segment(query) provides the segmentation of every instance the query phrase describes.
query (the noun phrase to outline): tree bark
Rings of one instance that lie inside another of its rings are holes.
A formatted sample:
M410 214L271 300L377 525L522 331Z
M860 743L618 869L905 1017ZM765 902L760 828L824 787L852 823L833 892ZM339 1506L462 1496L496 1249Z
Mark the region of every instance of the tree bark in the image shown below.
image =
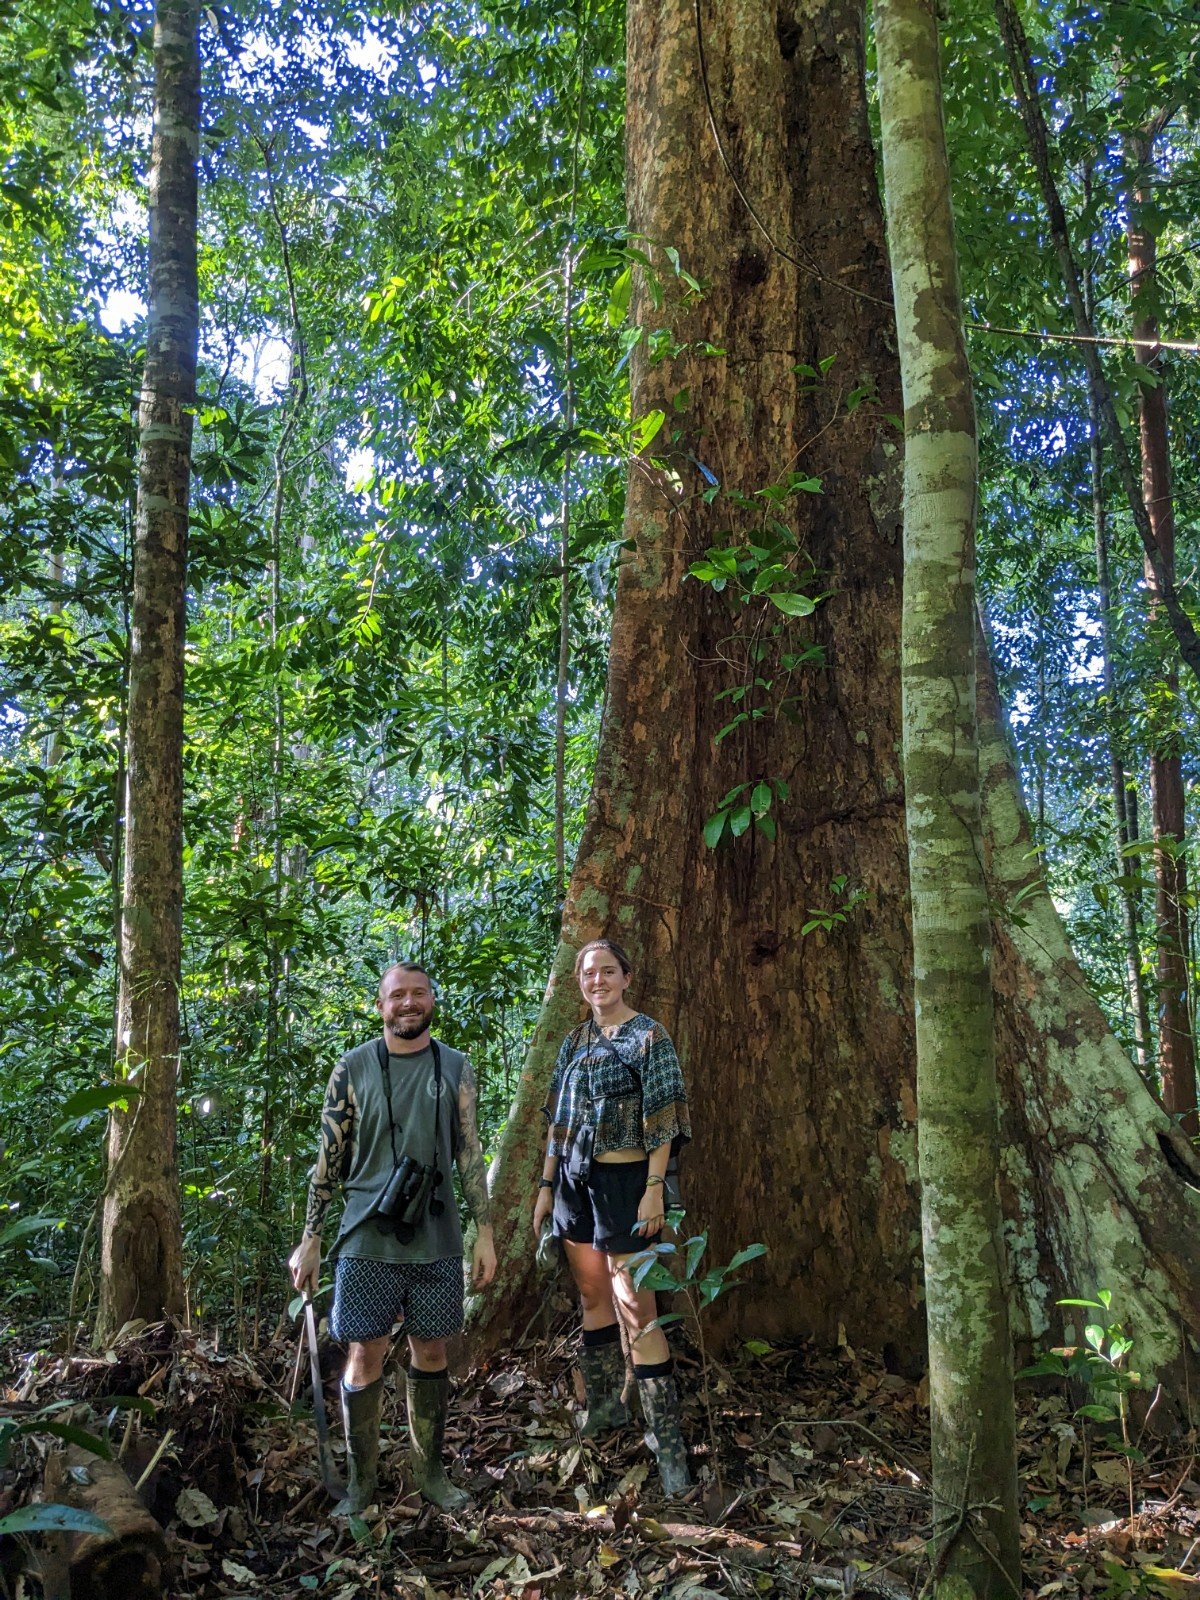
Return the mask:
M695 1137L681 1174L693 1221L709 1225L715 1259L755 1240L769 1247L744 1288L712 1306L714 1338L737 1327L768 1337L848 1338L908 1369L924 1366L906 843L899 758L900 464L894 331L865 95L861 12L848 0L700 6L707 75L700 77L693 0L636 0L629 12L628 200L631 232L676 250L705 293L684 293L659 247L662 305L639 273L631 313L640 326L670 329L669 354L654 362L640 343L630 362L634 417L661 408L671 420L630 472L605 709L588 820L567 899L561 941L493 1175L500 1281L472 1312L478 1350L504 1344L537 1301L529 1229L542 1133L541 1106L558 1042L582 1014L570 967L579 944L608 930L635 955L634 1004L659 1017L676 1038L689 1080ZM1036 896L1026 821L1002 737L982 766L991 855L990 900L1016 905L995 936L1007 1238L1014 1275L1014 1330L1026 1344L1056 1327L1055 1296L1108 1285L1127 1296L1142 1369L1183 1385L1185 1343L1200 1326L1200 1204L1177 1173L1200 1174L1107 1030L1076 969L1048 896ZM800 546L794 569L828 598L776 638L759 603L686 576L710 547L748 549L752 535L782 518ZM755 826L708 849L702 829L738 783L784 779L775 841ZM722 690L744 687L747 660L765 644L754 675L778 681L752 718L718 739L732 715ZM756 496L795 470L822 482L775 505Z
M1150 759L1151 802L1155 857L1156 963L1159 1033L1158 1065L1163 1104L1190 1136L1199 1133L1194 1042L1189 1005L1187 879L1184 789L1178 727L1179 679L1171 663L1166 663L1162 681L1165 728L1155 727ZM1144 132L1128 137L1127 150L1136 179L1130 196L1128 246L1136 358L1154 377L1139 385L1139 428L1143 497L1166 579L1175 582L1175 542L1166 389L1157 337L1157 316L1147 305L1151 303L1157 275L1156 237L1144 221L1153 173L1153 135ZM1164 604L1158 569L1147 560L1144 575L1154 616Z
M119 1462L104 1460L76 1445L49 1457L45 1477L45 1498L91 1512L110 1526L107 1534L69 1534L61 1536L70 1577L70 1592L75 1600L147 1600L162 1595L170 1567L164 1530L144 1505Z
M1020 1593L1020 1566L1012 1350L1000 1195L998 1104L993 1025L988 897L983 868L975 678L975 532L978 461L974 399L965 343L943 116L936 0L875 0L883 175L904 409L905 435L902 651L903 762L912 919L918 1138L933 1467L935 1595L960 1600Z
M110 1124L102 1241L102 1276L98 1334L111 1337L128 1319L181 1316L184 1307L176 1135L182 904L182 757L186 567L191 443L198 331L197 244L197 164L200 113L199 0L159 0L155 20L154 132L150 175L150 228L147 351L139 409L139 480L134 546L124 828L124 870L116 1056L120 1071L137 1092L127 1111L114 1110Z

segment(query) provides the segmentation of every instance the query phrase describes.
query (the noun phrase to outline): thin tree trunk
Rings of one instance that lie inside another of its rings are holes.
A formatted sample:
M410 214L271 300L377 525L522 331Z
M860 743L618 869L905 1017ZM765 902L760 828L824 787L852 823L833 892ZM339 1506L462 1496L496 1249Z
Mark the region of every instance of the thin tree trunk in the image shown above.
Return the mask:
M578 199L580 148L584 119L586 78L581 57L577 83L577 106L571 158L571 185L563 266L564 380L563 425L566 442L563 457L560 522L559 646L555 706L555 838L556 904L561 907L566 893L565 813L566 809L566 719L569 688L571 571L570 548L573 453L571 438L575 425L574 350L574 312L575 231Z
M1089 315L1063 209L1051 166L1047 126L1026 38L1014 0L995 0L995 9L1028 142L1048 218L1050 232L1080 344L1078 348L1090 381L1094 386L1113 461L1164 610L1184 661L1200 679L1200 638L1186 612L1159 549L1138 476L1120 424L1095 339L1095 327Z
M57 727L47 736L45 760L47 768L52 769L60 764L62 757L62 741ZM52 549L48 553L48 576L52 585L58 590L64 581L64 565L61 551ZM52 496L61 492L64 483L59 462L56 455L50 478L50 487ZM51 617L61 617L64 609L61 593L54 593L47 609Z
M1151 1031L1146 989L1142 972L1138 900L1128 879L1140 873L1140 862L1127 851L1137 831L1130 829L1128 788L1118 727L1117 687L1111 580L1109 570L1108 517L1104 490L1103 445L1099 400L1095 382L1089 373L1088 384L1089 418L1089 459L1103 673L1103 685L1113 811L1115 873L1119 881L1128 1001L1133 1024L1136 1060L1144 1075L1149 1068ZM1084 272L1083 291L1089 319L1094 305L1091 267ZM1085 173L1085 196L1091 197L1091 169Z
M964 339L942 103L936 0L875 0L883 175L905 417L904 562L901 663L904 769L913 942L918 1136L933 1462L935 1594L960 1600L1020 1592L1013 1378L1007 1275L1002 1226L988 895L983 872L975 678L975 541L977 449L973 393Z
M566 892L565 817L566 716L569 685L571 569L570 556L571 504L573 455L569 441L563 455L560 525L559 645L555 703L555 805L554 824L556 905L561 905ZM573 325L574 253L574 191L572 197L571 231L564 254L564 350L565 376L563 424L568 440L574 427Z
M150 176L150 230L147 351L139 409L139 476L134 548L124 830L124 871L116 1057L123 1076L137 1092L127 1111L114 1110L110 1123L101 1258L100 1337L111 1337L128 1319L182 1316L184 1306L176 1135L182 916L182 757L186 567L190 457L198 333L197 240L197 165L200 107L199 0L159 0L155 18L154 132Z
M1180 680L1169 664L1163 678L1168 729L1154 731L1150 760L1151 797L1155 853L1156 955L1159 1033L1158 1067L1164 1106L1191 1136L1200 1132L1197 1104L1195 1054L1188 995L1190 941L1187 905L1186 832L1183 775L1176 722ZM1139 423L1143 497L1161 562L1146 562L1145 577L1154 615L1163 607L1162 576L1173 585L1175 572L1175 541L1165 380L1157 338L1157 317L1150 305L1157 276L1156 238L1144 219L1151 191L1154 135L1146 132L1128 137L1129 162L1138 176L1130 196L1128 241L1136 359L1156 377L1140 385Z

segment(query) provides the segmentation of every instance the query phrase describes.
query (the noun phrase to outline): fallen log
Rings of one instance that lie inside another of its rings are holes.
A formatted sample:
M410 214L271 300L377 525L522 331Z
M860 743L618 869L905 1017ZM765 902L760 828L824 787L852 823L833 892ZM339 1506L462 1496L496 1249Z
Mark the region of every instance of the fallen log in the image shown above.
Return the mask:
M45 1475L45 1499L92 1512L107 1524L110 1532L59 1534L68 1567L73 1600L161 1600L167 1575L168 1555L164 1531L142 1502L119 1462L106 1460L74 1445L48 1458Z

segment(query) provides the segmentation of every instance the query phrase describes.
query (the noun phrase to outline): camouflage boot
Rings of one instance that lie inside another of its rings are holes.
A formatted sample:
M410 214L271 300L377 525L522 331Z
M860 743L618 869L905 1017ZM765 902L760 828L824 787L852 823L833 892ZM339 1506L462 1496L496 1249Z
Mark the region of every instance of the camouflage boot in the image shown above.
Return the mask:
M383 1390L382 1376L362 1389L347 1389L343 1381L341 1388L342 1415L347 1447L347 1466L348 1482L345 1496L335 1507L334 1515L360 1515L374 1500L376 1491L380 1436L380 1421Z
M656 1455L663 1493L668 1499L684 1494L691 1486L686 1447L681 1431L678 1392L667 1362L665 1372L657 1365L643 1376L643 1370L635 1367L643 1415L647 1425L646 1442Z
M584 1383L587 1409L580 1431L583 1436L590 1437L623 1425L629 1420L629 1413L622 1396L626 1377L625 1358L618 1325L614 1324L607 1328L584 1331L579 1354L579 1364Z
M442 1460L443 1445L449 1393L449 1380L447 1370L429 1374L411 1368L407 1375L406 1391L411 1453L416 1487L423 1497L445 1511L459 1510L470 1503L470 1496L454 1486L446 1475Z

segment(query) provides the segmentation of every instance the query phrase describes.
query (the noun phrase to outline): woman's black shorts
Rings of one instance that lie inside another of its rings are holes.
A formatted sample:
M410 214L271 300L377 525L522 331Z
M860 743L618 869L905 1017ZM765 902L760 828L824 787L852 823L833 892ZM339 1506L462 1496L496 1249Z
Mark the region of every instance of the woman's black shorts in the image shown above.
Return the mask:
M632 1162L608 1163L592 1161L586 1180L573 1179L560 1161L555 1185L552 1230L554 1236L574 1242L592 1244L597 1250L612 1254L627 1254L645 1249L654 1239L632 1231L638 1215L638 1208L645 1190L649 1166L647 1159Z

